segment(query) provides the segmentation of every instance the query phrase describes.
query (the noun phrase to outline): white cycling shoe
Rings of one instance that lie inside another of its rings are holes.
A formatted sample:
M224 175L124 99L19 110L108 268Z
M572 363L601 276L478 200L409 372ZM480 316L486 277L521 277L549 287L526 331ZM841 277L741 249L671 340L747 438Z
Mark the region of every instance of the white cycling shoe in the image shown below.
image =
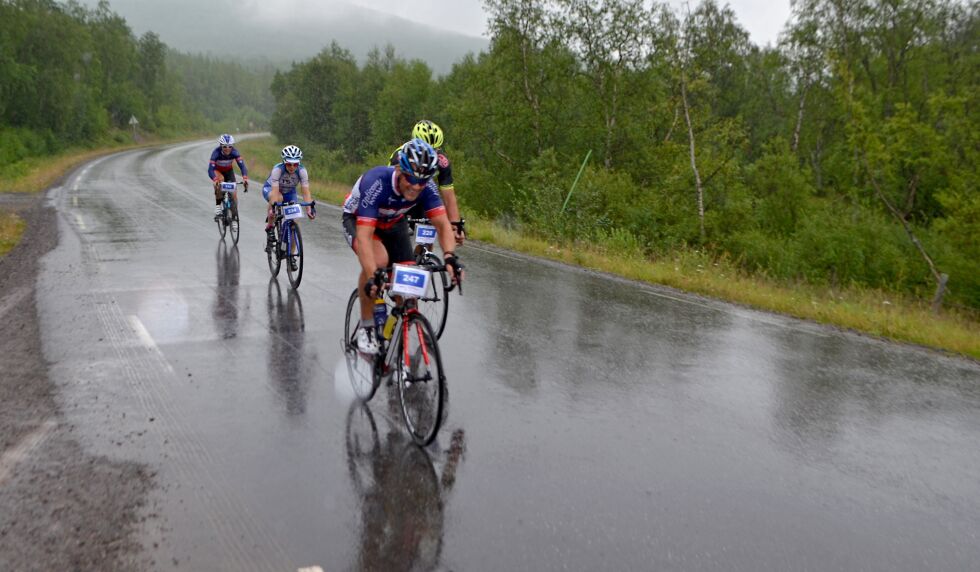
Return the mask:
M214 216L214 220L216 221L220 220L221 217L223 213L223 209L222 205L216 205L215 207Z
M356 346L359 351L366 354L377 354L379 350L379 346L371 329L361 327L358 330L356 341Z

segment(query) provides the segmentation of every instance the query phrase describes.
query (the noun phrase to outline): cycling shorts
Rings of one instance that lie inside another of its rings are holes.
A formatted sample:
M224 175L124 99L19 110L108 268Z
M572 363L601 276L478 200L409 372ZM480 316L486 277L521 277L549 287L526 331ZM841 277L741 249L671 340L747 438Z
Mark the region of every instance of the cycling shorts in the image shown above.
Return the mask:
M373 237L375 241L380 241L385 248L389 256L389 263L409 263L414 261L414 250L410 231L406 219L402 218L390 228L383 230L376 227ZM344 212L342 220L346 243L356 252L355 240L356 236L356 222L357 218L355 214Z
M299 202L298 197L298 192L294 189L288 192L282 193L282 189L280 189L283 198L283 202ZM271 184L266 183L263 187L262 191L262 195L265 201L269 203L269 198L271 191Z

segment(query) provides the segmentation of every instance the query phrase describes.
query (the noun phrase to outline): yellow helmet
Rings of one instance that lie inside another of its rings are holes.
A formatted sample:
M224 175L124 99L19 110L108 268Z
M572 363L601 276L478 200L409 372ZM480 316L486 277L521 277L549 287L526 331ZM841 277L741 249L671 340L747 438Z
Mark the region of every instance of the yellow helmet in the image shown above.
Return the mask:
M442 129L434 123L428 120L422 120L415 124L412 133L413 138L421 139L433 147L437 149L442 147L444 140Z

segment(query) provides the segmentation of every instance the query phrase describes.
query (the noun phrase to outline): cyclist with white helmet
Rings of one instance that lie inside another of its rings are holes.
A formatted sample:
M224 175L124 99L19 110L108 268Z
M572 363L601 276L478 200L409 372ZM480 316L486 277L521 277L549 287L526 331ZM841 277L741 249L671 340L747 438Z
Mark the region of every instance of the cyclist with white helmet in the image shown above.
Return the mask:
M443 202L433 178L437 171L438 157L432 146L420 139L412 139L398 150L397 165L375 167L363 174L356 182L344 202L342 222L347 243L356 253L361 266L358 282L361 320L356 342L358 350L366 354L377 353L379 346L374 336L373 319L373 300L377 293L380 277L378 271L387 268L390 263L414 263L412 242L405 214L417 204L421 205L424 214L436 228L446 265L454 282L462 278L463 266L453 251L454 243L453 231Z
M282 162L274 166L270 175L264 184L262 193L269 206L266 223L267 242L266 251L270 250L275 241L273 226L274 222L274 215L272 204L278 202L297 202L297 187L302 190L304 202L312 202L308 172L301 162L303 155L301 150L296 145L288 145L281 150ZM307 209L307 216L312 220L316 215L315 207L311 204Z
M239 152L234 146L235 140L231 134L222 134L218 139L219 146L213 150L208 167L208 174L213 183L216 203L214 217L216 221L220 218L222 211L222 194L220 190L220 183L226 181L235 182L234 165L237 161L244 183L244 191L248 192L248 178L246 164ZM236 216L238 212L237 195L237 189L233 194L232 209Z
M412 131L412 138L421 139L433 147L437 154L437 171L434 178L441 196L445 204L448 216L453 228L457 245L462 245L465 239L465 229L459 210L455 190L451 162L442 148L444 143L444 137L443 130L436 124L430 120L422 119L415 124ZM393 167L397 162L398 148L390 155L390 163ZM408 216L418 218L424 216L417 206Z

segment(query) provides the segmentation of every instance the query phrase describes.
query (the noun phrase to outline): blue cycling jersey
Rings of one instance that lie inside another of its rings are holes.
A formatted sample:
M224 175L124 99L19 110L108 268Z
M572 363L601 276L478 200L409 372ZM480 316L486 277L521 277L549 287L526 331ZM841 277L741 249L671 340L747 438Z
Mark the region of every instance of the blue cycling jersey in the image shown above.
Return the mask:
M233 147L228 155L223 154L221 146L213 150L209 163L208 172L209 178L213 180L216 176L216 171L223 173L230 172L233 168L233 164L237 161L243 177L247 177L247 169L243 158L237 149Z
M416 204L421 204L427 218L447 213L434 181L430 180L415 201L410 201L397 192L397 172L395 168L382 166L373 168L362 175L353 186L344 203L344 212L356 215L358 226L365 225L385 229L392 227Z

